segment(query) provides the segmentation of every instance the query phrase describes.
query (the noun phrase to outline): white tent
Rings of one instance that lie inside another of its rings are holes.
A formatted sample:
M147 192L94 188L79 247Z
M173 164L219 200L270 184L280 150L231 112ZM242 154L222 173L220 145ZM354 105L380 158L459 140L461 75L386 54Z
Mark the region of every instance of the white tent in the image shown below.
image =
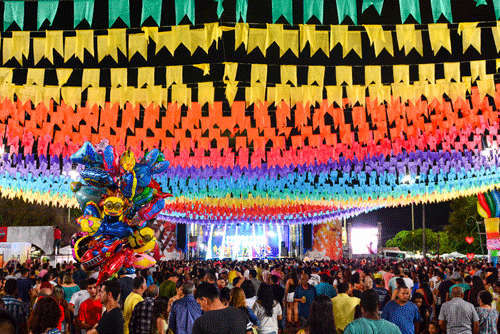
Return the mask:
M460 253L455 251L456 252L453 252L449 254L444 254L440 257L445 258L464 258L467 256L465 255Z

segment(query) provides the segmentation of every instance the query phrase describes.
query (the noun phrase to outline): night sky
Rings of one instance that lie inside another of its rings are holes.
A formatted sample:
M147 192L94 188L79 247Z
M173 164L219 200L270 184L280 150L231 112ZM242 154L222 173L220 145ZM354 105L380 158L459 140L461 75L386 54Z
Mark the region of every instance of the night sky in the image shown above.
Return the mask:
M411 212L411 205L392 208L384 208L354 217L347 220L347 223L352 223L353 227L358 226L371 226L376 227L378 222L382 222L382 240L384 245L387 240L394 237L400 230L411 230L412 225ZM426 228L437 230L442 230L443 226L448 224L450 209L450 201L445 202L425 204L425 210ZM414 205L414 213L415 229L422 228L422 204Z

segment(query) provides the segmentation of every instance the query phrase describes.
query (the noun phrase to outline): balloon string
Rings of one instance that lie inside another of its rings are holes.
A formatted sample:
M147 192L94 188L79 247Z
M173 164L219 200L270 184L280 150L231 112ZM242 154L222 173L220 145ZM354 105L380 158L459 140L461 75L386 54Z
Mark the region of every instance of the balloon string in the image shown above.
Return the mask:
M132 200L134 198L136 190L137 185L137 181L136 174L134 170L131 171L133 175L133 182L131 196L129 199Z

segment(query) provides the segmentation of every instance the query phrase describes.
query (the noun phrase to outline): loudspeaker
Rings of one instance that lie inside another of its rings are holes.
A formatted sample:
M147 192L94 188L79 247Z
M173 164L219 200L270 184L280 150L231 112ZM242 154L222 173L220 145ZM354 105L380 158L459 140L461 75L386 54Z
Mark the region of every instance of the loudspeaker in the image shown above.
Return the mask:
M281 252L280 252L282 257L287 257L288 255L288 250L287 250L285 241L282 241L281 244Z
M187 238L186 236L187 230L187 225L185 224L177 224L176 229L176 239L177 249L181 250L182 252L186 252L187 243L186 245Z
M303 231L303 245L304 251L312 249L313 241L313 228L312 224L304 224L306 225L302 225Z

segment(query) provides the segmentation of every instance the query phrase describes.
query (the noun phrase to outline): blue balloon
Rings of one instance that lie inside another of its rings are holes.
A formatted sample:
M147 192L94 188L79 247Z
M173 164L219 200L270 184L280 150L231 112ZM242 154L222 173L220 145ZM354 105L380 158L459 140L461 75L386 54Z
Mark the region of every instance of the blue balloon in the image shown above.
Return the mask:
M100 168L95 167L87 168L81 172L81 177L90 185L96 187L111 187L115 186L113 179L106 171Z
M75 192L75 196L80 206L81 210L84 210L87 205L87 203L92 202L98 203L101 199L102 195L106 194L106 189L100 188L95 187L87 185L83 185Z
M159 154L160 153L158 149L153 149L153 150L149 152L145 158L145 160L146 164L150 166L154 165L158 158Z
M115 161L115 151L113 146L109 145L104 149L103 154L104 161L103 162L105 169L111 173L115 173L117 172L116 167L118 167L114 165Z
M92 203L88 203L90 204L86 205L83 211L83 216L90 216L98 218L100 218L100 212L97 206L97 203L99 202L94 202Z
M152 165L151 172L153 174L158 174L166 170L169 166L170 162L168 161L157 162L153 167Z
M126 173L126 174L122 176L121 181L121 186L120 184L121 191L124 196L128 198L132 197L133 185L134 179L134 175L131 173Z
M91 143L87 141L83 144L81 148L70 157L73 162L81 164L88 167L94 167L101 166L103 162L103 158L95 151L95 149Z
M151 180L151 168L149 165L141 164L136 164L134 168L136 174L137 182L137 186L141 188L145 188L146 187L150 184Z

